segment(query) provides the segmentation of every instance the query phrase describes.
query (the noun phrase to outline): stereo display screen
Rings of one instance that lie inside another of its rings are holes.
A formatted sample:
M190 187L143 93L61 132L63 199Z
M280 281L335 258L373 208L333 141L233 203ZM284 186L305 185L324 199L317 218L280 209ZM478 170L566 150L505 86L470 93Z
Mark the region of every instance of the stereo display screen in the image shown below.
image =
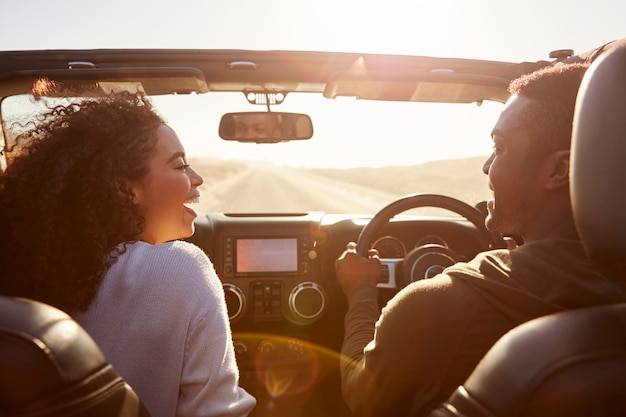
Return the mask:
M298 272L298 251L297 238L246 238L236 240L235 256L236 262L236 273L242 273L277 272Z

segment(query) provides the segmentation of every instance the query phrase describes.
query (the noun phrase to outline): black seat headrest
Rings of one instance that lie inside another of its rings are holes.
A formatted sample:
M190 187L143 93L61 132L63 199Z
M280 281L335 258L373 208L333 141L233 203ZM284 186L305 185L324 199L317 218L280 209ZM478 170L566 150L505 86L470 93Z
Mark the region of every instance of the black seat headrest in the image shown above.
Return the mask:
M621 40L614 43L611 48L599 56L586 73L578 95L573 127L570 188L571 192L573 213L580 236L591 259L600 268L612 275L623 277L625 272L626 250L626 195L624 191L626 180L626 40Z
M69 416L133 416L148 415L135 393L106 360L99 348L86 331L67 314L51 306L35 301L0 296L0 416L30 416L34 417Z

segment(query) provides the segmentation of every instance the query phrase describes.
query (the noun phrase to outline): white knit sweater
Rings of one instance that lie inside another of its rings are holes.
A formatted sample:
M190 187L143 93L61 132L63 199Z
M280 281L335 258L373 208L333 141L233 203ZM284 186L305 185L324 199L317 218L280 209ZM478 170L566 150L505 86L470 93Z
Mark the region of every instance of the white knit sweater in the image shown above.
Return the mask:
M76 315L75 319L89 332L118 373L129 382L153 417L222 416L246 416L255 405L255 399L238 386L238 373L222 285L208 257L197 247L189 243L177 241L156 245L139 242L127 245L127 250L107 272L88 311Z

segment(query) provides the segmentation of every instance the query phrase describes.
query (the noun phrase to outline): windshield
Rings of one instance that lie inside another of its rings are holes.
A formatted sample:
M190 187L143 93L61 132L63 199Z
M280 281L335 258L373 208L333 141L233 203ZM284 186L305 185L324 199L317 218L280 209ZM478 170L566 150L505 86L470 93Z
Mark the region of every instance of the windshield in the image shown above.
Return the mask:
M281 105L270 106L273 111L304 113L311 117L314 131L312 139L269 144L244 143L221 140L218 135L219 120L224 113L243 111L266 111L265 106L250 105L242 93L211 93L205 94L161 96L151 98L159 112L176 132L185 146L189 163L204 178L197 212L254 213L287 213L319 211L330 213L354 213L373 214L398 197L412 193L436 193L454 197L473 205L490 197L487 180L481 168L491 151L490 133L501 109L502 103L486 102L481 105L358 100L354 98L329 99L314 93L290 93ZM5 131L10 144L12 122L32 117L46 106L28 96L14 96L3 100L2 111Z

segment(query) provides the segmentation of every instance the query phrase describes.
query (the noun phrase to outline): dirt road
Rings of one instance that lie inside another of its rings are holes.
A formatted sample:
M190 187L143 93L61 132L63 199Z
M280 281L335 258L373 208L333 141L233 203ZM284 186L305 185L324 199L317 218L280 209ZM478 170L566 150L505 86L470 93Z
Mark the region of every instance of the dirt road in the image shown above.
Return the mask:
M295 168L278 167L260 164L219 180L210 180L208 176L201 188L201 202L197 207L199 212L249 212L253 213L270 212L294 213L298 212L321 211L329 213L374 213L400 196L371 188L357 185L338 179L333 179ZM202 176L202 167L197 169Z

